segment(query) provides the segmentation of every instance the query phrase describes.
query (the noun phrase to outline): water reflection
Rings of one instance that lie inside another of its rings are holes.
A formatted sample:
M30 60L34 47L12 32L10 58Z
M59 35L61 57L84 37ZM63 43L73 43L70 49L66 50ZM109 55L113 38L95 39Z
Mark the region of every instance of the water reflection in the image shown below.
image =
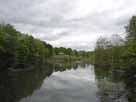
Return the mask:
M43 82L44 78L52 74L52 70L50 70L50 68L46 66L44 68L40 67L38 68L34 68L33 70L21 72L6 72L0 73L0 102L16 102L20 100L20 99L29 95L32 95L34 91L35 90L36 90L40 88Z
M97 89L95 82L95 76L93 68L91 65L84 65L86 67L82 67L83 65L79 65L78 68L69 70L66 70L62 72L59 71L55 72L49 77L44 80L44 82L39 90L35 91L32 96L23 98L20 102L90 102L90 100L93 102L99 102L97 98L97 93L96 95ZM60 66L62 66L61 64ZM71 68L73 68L72 66Z
M47 63L43 65L39 65L32 69L28 71L2 72L0 74L0 102L136 102L136 72L135 68L132 67L132 69L123 71L124 70L115 70L108 68L95 68L91 65L83 64L85 63L79 64L75 63L47 64Z
M95 68L95 73L97 82L98 90L99 88L98 94L101 100L101 102L136 102L136 76L135 78L136 73L135 71L131 69L131 71L129 68L129 71L123 70L115 70L108 68Z
M129 102L136 102L136 67L133 67L133 66L128 70L126 70L124 80L125 85L126 85L125 89L127 90L127 98Z
M26 97L31 96L41 88L46 78L50 76L53 72L64 71L70 69L76 69L80 66L83 66L80 68L84 68L86 64L73 64L69 63L65 64L64 63L62 64L47 64L35 66L36 67L28 71L6 72L1 72L0 75L0 102L19 102L20 100L21 99ZM49 86L52 84L48 84ZM62 76L63 77L66 75ZM53 81L55 81L54 79Z

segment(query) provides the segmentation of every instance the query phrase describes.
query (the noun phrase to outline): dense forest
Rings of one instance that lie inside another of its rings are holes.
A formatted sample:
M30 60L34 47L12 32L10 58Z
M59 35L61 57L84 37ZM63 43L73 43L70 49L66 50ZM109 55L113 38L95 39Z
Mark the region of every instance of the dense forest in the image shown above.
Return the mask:
M11 68L17 69L18 68L27 68L33 65L34 67L34 65L42 63L47 62L48 59L52 58L52 59L56 58L61 59L70 59L67 61L74 60L81 58L80 59L85 57L89 57L89 53L84 51L80 51L72 50L71 48L57 47L53 47L53 46L49 44L44 41L42 41L33 37L28 34L24 34L16 30L12 25L8 24L0 24L0 67L1 65L0 70L5 70ZM60 56L63 56L63 58L60 58Z

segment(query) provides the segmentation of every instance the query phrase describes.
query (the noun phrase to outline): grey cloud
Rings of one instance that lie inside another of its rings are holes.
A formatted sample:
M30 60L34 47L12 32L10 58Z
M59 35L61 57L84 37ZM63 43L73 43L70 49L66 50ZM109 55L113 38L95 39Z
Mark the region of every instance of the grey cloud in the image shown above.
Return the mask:
M37 37L50 43L54 44L54 46L60 46L71 47L74 49L79 49L77 50L86 49L84 50L93 49L94 47L96 38L100 36L102 34L105 36L115 33L124 33L125 31L124 27L128 22L132 15L136 14L136 5L135 7L136 1L134 0L109 0L108 4L110 1L115 5L107 4L106 0L102 0L104 5L102 5L100 9L99 5L94 11L90 11L89 13L85 15L81 15L77 14L78 10L77 6L79 2L79 0L30 0L0 0L0 22L3 21L13 24L17 29L25 33L29 33L36 37ZM79 37L81 35L88 36L88 38L86 39L79 38L79 40L75 39L75 36ZM87 0L86 1L82 0L82 1L91 3ZM91 43L89 47L87 43ZM71 42L67 40L72 39ZM93 37L90 36L95 36L95 40ZM94 1L92 0L92 5ZM91 10L91 5L90 8Z
M49 31L49 34L48 32L46 36L46 34L41 34L44 36L40 37L39 38L46 41L55 41L60 39L65 36L69 35L69 32L65 31L62 31L62 32L55 34L57 35L52 35L51 33L51 36Z

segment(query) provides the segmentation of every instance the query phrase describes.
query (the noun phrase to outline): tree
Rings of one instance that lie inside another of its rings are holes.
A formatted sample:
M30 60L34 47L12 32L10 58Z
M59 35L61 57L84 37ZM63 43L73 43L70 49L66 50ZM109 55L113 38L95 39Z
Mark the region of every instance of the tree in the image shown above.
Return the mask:
M52 56L53 54L53 49L52 45L48 44L44 47L47 47L48 49L48 57Z
M59 53L59 50L56 46L54 49L55 56L56 55L60 54Z
M127 36L126 38L128 42L129 41L135 39L136 39L136 16L133 16L130 21L127 27L126 26Z
M111 64L111 50L110 52L111 48L111 43L110 42L107 38L101 37L97 40L95 51L95 65L97 66L101 66L105 67L106 66L110 66Z
M72 50L73 49L69 48L66 50L66 54L71 56L72 54Z
M8 24L0 24L0 52L1 58L0 60L1 68L4 69L7 67L11 67L15 65L16 55L16 50L18 46L18 44L20 33L14 29L14 27Z
M126 38L128 42L126 46L126 48L125 52L123 56L124 58L123 59L125 64L127 64L127 68L131 68L131 66L136 66L136 16L133 16L130 21L128 26L127 27L127 34Z
M48 57L52 54L52 46L48 44L45 44L47 43L38 39L32 38L34 37L27 35L29 34L23 34L17 31L16 30L14 27L8 24L0 24L0 64L1 68L0 69L7 69L11 67L17 68L18 67L24 68L33 65L37 64L35 63L44 62L47 58Z
M119 36L118 34L115 34L110 37L111 46L112 44L111 51L111 59L112 57L111 61L112 59L111 65L112 63L112 67L116 67L120 65L122 60L122 52L124 52L125 48L124 50L125 46L124 48L125 43L124 39Z
M129 42L127 46L123 57L124 57L124 63L127 64L128 67L132 65L132 66L136 66L136 40L133 40Z

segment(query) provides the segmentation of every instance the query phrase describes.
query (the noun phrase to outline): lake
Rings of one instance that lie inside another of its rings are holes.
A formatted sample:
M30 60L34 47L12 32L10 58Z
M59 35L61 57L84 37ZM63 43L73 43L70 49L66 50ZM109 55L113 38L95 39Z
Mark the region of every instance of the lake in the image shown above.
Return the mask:
M132 93L130 89L130 87L126 79L124 82L123 77L124 77L121 73L108 69L94 68L94 66L93 65L85 64L79 65L81 64L71 65L64 65L58 64L60 65L49 65L27 71L11 72L4 72L0 74L0 102L135 102L135 98ZM134 101L129 101L129 98L130 97L133 97ZM135 86L131 85L131 88L135 89ZM129 97L128 96L128 91L129 93Z

